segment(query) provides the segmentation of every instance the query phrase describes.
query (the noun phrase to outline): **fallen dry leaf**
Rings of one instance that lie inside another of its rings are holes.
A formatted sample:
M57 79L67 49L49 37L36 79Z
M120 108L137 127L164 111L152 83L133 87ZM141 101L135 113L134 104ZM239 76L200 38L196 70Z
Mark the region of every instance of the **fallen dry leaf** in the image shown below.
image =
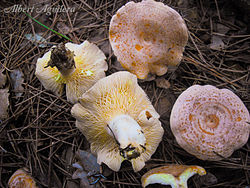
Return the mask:
M8 96L9 98L9 92L8 94L9 89L0 89L0 120L2 120L8 117L8 111L9 101Z
M199 178L199 179L201 183L201 185L211 186L217 183L218 181L216 177L216 176L209 172L207 174Z
M155 80L156 84L157 87L165 89L169 89L170 87L171 86L169 81L164 78L160 77Z
M211 49L216 50L220 50L224 49L225 45L220 36L212 36L211 44L209 46Z
M16 96L19 97L22 95L24 88L23 89L22 85L24 81L23 74L20 70L16 69L14 70L12 70L14 71L10 73L11 83Z
M71 29L67 26L69 25L67 25L63 22L58 22L56 25L57 29L58 27L59 32L65 35L69 34L71 31Z
M80 188L78 184L74 182L71 181L67 181L65 188Z
M0 72L0 88L1 88L5 85L6 81L6 77L2 72L1 70Z
M86 188L84 187L95 188L99 188L101 184L97 183L92 186L90 183L94 182L96 180L93 176L92 178L91 175L99 174L100 172L100 166L97 162L97 158L92 154L86 151L82 150L78 150L78 151L76 154L77 163L74 163L73 166L77 168L77 169L72 176L72 179L80 179L80 188Z

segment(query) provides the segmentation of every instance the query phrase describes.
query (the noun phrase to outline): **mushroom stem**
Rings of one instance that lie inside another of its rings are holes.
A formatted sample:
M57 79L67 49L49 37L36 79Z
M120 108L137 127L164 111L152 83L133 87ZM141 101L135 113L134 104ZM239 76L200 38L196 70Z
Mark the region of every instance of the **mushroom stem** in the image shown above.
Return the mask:
M127 115L119 115L114 118L109 122L107 131L109 135L113 136L114 138L117 142L119 146L120 151L120 155L124 157L125 159L130 160L139 157L141 153L145 152L145 147L146 139L143 132L141 127L140 126L131 116Z
M51 54L51 58L48 64L45 68L49 66L52 67L56 66L57 68L60 72L63 77L69 76L70 75L74 72L75 68L74 53L68 49L67 48L66 49L64 44L59 44L57 47L52 50Z

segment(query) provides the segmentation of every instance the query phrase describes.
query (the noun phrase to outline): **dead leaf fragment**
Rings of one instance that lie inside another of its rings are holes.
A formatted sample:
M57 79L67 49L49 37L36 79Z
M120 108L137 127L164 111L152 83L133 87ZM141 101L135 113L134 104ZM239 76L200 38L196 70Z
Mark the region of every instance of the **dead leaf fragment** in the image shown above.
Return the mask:
M218 181L216 177L216 176L209 172L207 174L199 178L200 181L202 185L211 186L217 183Z
M224 49L225 45L220 36L212 36L212 40L210 45L209 45L211 49L216 50L220 50Z
M76 159L78 159L84 169L84 170L88 172L93 171L97 173L100 171L100 166L97 162L97 158L92 154L86 151L82 150L78 150L77 154L76 155Z
M80 188L78 184L76 183L71 181L67 181L66 186L64 187L69 188Z
M14 71L10 73L11 83L16 96L19 97L22 95L24 88L23 89L22 85L24 81L23 74L20 70L16 69L14 70L12 70Z
M156 84L157 87L165 89L169 89L170 87L171 86L169 81L164 78L160 77L155 80Z
M8 96L9 98L9 92L8 94L9 89L0 89L0 120L2 120L8 117L8 111L9 101Z
M41 36L42 35L36 34L34 35L30 33L31 34L25 34L26 39L33 43L34 44L39 45L37 46L43 48L47 47L47 46L46 42L47 43L46 39Z
M217 27L217 32L221 34L226 34L230 29L230 28L222 24L219 24L218 22Z
M65 35L69 34L71 31L71 29L63 22L58 22L56 25L57 29L58 27L59 32Z
M0 88L1 88L5 85L6 81L6 75L3 74L1 70L0 72Z
M86 188L84 187L94 188L98 188L100 187L99 183L92 185L90 183L95 181L95 178L90 176L92 175L100 173L100 166L97 162L97 158L92 154L86 151L82 150L78 150L76 154L76 158L78 162L73 164L73 167L77 168L77 169L72 176L72 179L80 179L80 188Z

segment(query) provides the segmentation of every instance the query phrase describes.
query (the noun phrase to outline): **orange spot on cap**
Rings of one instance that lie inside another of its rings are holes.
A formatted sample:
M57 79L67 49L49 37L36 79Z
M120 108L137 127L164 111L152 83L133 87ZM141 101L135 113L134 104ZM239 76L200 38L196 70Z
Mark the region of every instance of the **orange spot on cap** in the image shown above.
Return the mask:
M136 44L135 47L136 50L140 51L140 50L144 47L138 44Z
M193 117L193 115L191 114L189 114L189 121L192 121Z
M242 118L241 117L237 117L236 121L238 121L238 122L242 120Z

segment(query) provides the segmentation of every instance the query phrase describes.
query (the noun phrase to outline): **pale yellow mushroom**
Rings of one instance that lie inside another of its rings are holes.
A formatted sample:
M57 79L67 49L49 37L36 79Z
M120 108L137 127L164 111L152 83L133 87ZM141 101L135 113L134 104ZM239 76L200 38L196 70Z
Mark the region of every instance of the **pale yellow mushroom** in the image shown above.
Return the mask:
M66 84L66 90L67 100L75 104L80 96L100 79L105 77L105 72L108 68L107 64L105 61L106 58L102 51L94 44L93 44L86 41L79 45L71 43L66 43L64 47L64 45L60 45L45 53L43 57L38 59L36 67L36 75L42 84L46 88L44 89L50 90L56 94L56 95L61 96L63 91L64 84Z
M198 173L201 176L206 174L206 172L204 168L197 166L177 165L169 165L165 166L152 169L142 176L141 180L143 188L150 184L153 184L158 183L164 185L169 185L173 188L187 188L187 182L189 178Z
M97 154L97 161L99 164L104 163L115 171L119 171L122 161L129 160L132 164L134 171L139 171L144 167L145 161L149 160L156 149L163 136L163 129L159 120L159 115L155 110L142 88L138 85L136 76L126 71L122 71L113 74L100 80L79 99L79 103L74 105L71 111L72 115L76 118L76 125L81 131L90 143L92 153Z
M34 180L29 174L26 169L18 169L10 178L8 182L8 184L9 188L39 188L36 185L35 181Z
M145 79L149 73L155 74L160 76L166 73L168 65L173 65L175 66L181 61L184 49L188 39L188 31L184 21L177 11L162 3L151 0L145 0L137 3L133 2L129 2L119 9L115 15L111 19L109 31L109 39L114 52L121 64L125 69L137 75L138 78Z
M234 150L238 149L244 145L248 141L250 126L247 122L250 122L250 116L248 110L238 96L228 89L219 89L210 85L201 86L199 85L195 85L190 87L181 94L176 101L173 107L170 118L170 123L171 129L179 145L188 152L200 159L205 160L219 160L231 156Z

